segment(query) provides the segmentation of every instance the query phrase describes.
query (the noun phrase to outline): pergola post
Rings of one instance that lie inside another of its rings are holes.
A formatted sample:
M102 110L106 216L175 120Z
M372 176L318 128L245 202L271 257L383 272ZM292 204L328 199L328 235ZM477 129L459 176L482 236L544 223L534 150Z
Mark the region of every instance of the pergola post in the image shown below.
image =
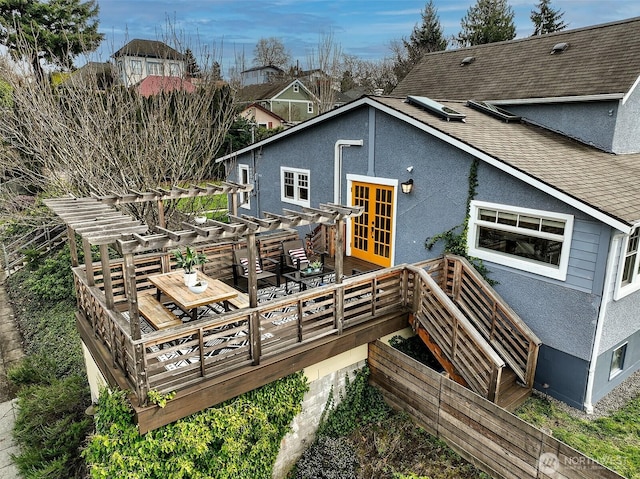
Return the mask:
M114 310L114 301L112 284L111 271L108 250L108 245L103 244L99 246L100 252L100 257L102 269L103 277L103 283L106 305L109 310Z
M247 268L248 273L247 278L249 302L251 308L255 308L257 305L257 285L256 262L258 258L256 241L256 237L255 233L250 233L246 236L247 248Z
M129 305L130 335L133 340L137 340L141 338L141 332L139 318L139 314L135 276L135 266L133 254L129 253L123 255L124 267L124 277Z
M335 273L335 282L338 286L342 284L344 265L344 237L343 228L344 220L340 218L336 220L335 247L334 265ZM344 287L341 286L336 289L336 298L335 303L336 313L336 317L338 334L342 334L344 321Z
M238 214L238 193L231 193L230 196L229 194L230 198L231 208L230 208L232 216L237 216Z
M82 243L84 255L85 271L86 272L87 284L90 286L95 286L95 278L94 271L92 265L92 256L91 245L88 239L82 238Z
M71 226L67 225L67 236L70 250L71 260L71 266L76 268L79 264L77 245L74 229Z

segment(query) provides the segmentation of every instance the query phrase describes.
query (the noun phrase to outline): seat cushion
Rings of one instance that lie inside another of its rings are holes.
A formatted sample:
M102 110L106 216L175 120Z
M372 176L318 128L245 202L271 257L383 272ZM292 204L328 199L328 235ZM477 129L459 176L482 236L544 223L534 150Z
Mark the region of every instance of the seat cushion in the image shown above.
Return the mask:
M248 258L241 258L240 261L244 271L244 276L248 276ZM256 259L256 273L258 274L262 273L262 267L261 269L260 263L258 259Z
M297 249L293 249L289 250L289 255L291 259L293 264L296 265L299 260L300 266L304 263L308 264L309 262L305 251L302 247Z

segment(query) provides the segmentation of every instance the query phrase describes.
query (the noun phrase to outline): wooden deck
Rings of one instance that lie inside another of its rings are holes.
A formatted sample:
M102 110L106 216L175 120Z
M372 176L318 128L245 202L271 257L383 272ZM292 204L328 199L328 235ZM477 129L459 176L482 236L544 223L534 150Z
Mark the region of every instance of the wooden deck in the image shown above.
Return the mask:
M227 311L159 331L144 330L138 339L131 334L137 329L128 322L129 303L126 298L127 287L120 272L124 266L116 261L111 264L111 289L121 292L121 298L112 308L108 307L99 276L100 264L95 264L97 284L90 286L83 267L74 268L79 309L77 322L82 338L108 382L130 391L139 426L142 433L206 408L318 362L406 327L410 316L416 318L416 324L427 330L442 354L471 390L497 403L515 404L524 388L530 394L538 344L537 340L500 300L490 287L475 275L472 267L459 258L447 257L428 262L382 269L353 258L345 258L343 271L357 273L345 277L340 284L331 283L260 303L254 308L243 308ZM146 277L162 271L162 255L138 256L135 261L137 297L153 291ZM152 390L162 393L177 392L164 409L147 405L147 393ZM482 298L481 304L472 303L460 290ZM520 381L525 387L511 388ZM214 252L220 259L220 246Z

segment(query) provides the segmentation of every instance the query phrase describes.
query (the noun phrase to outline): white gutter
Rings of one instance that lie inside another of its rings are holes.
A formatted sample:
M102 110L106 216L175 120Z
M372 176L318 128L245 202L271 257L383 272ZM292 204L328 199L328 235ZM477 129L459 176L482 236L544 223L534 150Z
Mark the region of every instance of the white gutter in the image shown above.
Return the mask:
M334 204L342 204L341 200L342 170L342 147L359 146L363 146L363 139L357 140L345 140L341 139L336 141L334 148Z
M584 406L585 411L589 414L593 414L594 408L592 401L597 361L600 351L600 344L603 332L607 308L608 304L611 299L611 285L616 273L613 266L616 258L619 253L618 247L623 235L618 234L613 236L607 260L607 266L604 279L604 283L602 299L597 321L589 367L585 397Z

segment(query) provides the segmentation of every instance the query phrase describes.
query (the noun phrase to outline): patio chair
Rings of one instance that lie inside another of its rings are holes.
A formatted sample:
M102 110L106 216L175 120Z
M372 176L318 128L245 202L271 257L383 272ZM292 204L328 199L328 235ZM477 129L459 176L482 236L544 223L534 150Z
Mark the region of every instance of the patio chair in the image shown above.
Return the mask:
M264 261L259 255L256 259L256 276L258 284L262 281L272 285L271 281L275 279L276 286L280 287L280 276L277 272L279 268L279 262L275 260L268 258ZM248 264L247 249L242 250L234 250L233 275L234 286L239 287L240 278L248 279ZM263 263L265 261L269 261L275 264L276 273L265 270ZM247 284L247 291L248 289L248 282Z
M281 252L282 258L280 262L281 266L281 273L298 270L303 270L308 267L311 262L318 259L324 264L324 254L306 250L304 242L300 239L296 239L282 242L282 250Z

